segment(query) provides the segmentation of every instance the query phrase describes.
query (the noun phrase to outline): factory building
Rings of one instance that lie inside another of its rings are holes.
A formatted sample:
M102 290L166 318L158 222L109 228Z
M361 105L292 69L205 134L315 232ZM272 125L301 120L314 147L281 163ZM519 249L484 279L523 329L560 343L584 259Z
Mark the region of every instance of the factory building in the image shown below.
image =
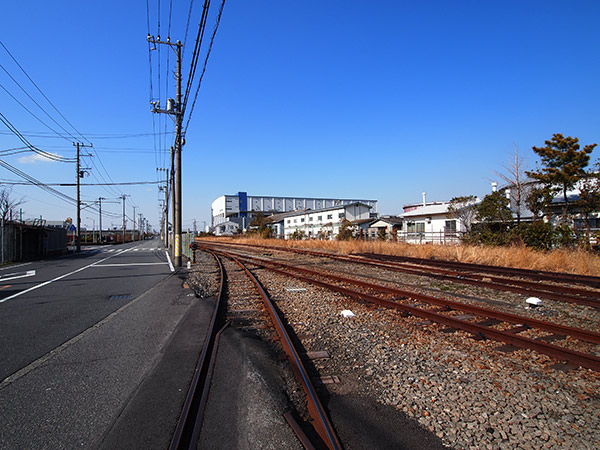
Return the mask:
M377 216L377 200L294 197L262 196L250 196L245 192L239 192L234 195L222 195L212 202L211 225L216 235L229 234L233 230L240 231L246 229L254 217L259 212L267 216L279 213L308 210L318 210L352 204L357 202L368 206L372 215Z

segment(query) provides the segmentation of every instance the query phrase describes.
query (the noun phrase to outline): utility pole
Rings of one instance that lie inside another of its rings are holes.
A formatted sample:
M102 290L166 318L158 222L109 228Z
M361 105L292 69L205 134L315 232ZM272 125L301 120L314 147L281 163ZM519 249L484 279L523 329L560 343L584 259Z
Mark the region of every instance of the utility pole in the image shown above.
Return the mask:
M136 206L133 206L133 217L132 236L132 242L136 241L135 240L136 222L136 216L135 209L136 211Z
M175 116L176 130L176 134L174 146L174 168L173 165L173 156L171 159L172 164L171 169L174 183L173 196L174 201L173 207L174 211L173 215L174 235L174 258L176 266L181 267L182 263L181 238L182 230L182 203L181 166L181 154L183 142L182 131L182 125L183 115L181 97L181 86L182 82L181 63L181 56L182 44L179 40L173 44L168 37L166 41L161 41L159 36L157 39L152 36L148 35L147 40L154 45L159 44L165 44L175 51L177 57L176 82L176 98L174 104L172 99L167 99L167 106L166 110L161 110L159 102L152 102L154 107L152 111L156 113L167 113Z
M169 248L169 237L168 239L169 231L168 221L169 219L169 196L170 190L169 188L171 184L170 175L170 169L156 169L165 173L165 184L163 188L163 186L159 187L159 191L164 190L165 196L163 208L162 210L163 214L163 237L165 248Z
M98 200L99 202L99 243L102 244L102 200L106 198L101 197L100 196Z
M172 255L175 260L174 247L175 225L176 210L175 207L175 183L174 179L175 171L175 154L174 149L172 146L170 154L171 158L170 183L170 188L171 206L172 210L171 214L172 220L172 226L171 233L172 239L171 241Z
M140 238L140 242L142 239L142 232L143 234L142 221L143 221L142 216L143 216L142 213L139 213L139 220Z
M175 186L175 214L174 218L175 224L175 260L178 267L182 267L182 250L181 246L182 224L182 179L181 175L182 129L181 90L181 83L182 79L181 72L181 44L178 40L177 51L177 76L176 109L177 113L176 118L176 136L175 147L176 151Z
M123 194L121 197L123 205L123 224L122 239L122 243L125 243L126 228L126 224L125 205L125 200L127 196L128 195Z
M80 179L83 178L86 170L89 170L89 168L80 168L80 147L87 147L87 146L79 142L73 144L76 148L76 180L77 196L76 200L77 204L76 229L76 252L81 252L81 236L80 232L81 224L81 208L80 185ZM88 154L87 156L92 156Z

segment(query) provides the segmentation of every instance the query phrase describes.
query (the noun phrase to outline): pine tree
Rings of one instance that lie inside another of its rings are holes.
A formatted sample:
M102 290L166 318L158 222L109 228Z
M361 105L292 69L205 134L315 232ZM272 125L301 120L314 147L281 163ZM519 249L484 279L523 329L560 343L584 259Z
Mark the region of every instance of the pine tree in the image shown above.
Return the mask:
M530 171L526 172L528 176L539 181L541 184L549 189L554 190L559 187L558 192L562 191L564 201L563 216L567 217L569 209L569 204L567 195L567 191L575 186L580 179L585 175L585 171L590 159L590 155L597 144L587 145L580 151L579 139L570 137L570 136L565 137L559 133L555 133L551 140L545 140L546 147L532 147L533 151L541 158L542 167L535 171Z

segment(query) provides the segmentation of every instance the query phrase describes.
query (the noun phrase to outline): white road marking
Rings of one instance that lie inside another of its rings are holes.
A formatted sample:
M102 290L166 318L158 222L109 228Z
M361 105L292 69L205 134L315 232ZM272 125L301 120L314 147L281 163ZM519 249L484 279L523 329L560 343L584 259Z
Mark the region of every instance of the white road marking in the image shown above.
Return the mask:
M96 265L111 258L119 255L128 251L130 249L126 249L107 257L94 263L88 265L76 270L47 281L31 287L27 289L0 300L0 303L2 303L20 296L24 294L40 288L71 275L82 271L88 268Z
M135 266L141 266L162 265L166 265L169 263L163 262L159 262L155 263L132 263L112 264L98 264L93 267L116 267Z
M168 251L165 251L165 252L168 262L171 272L174 272L175 270L172 264Z
M15 273L7 274L4 276L0 276L0 282L4 282L4 281L22 278L34 276L36 275L36 270L31 270L33 271L28 271L24 273Z
M16 265L12 265L2 268L0 268L0 270L4 270L13 269L15 268L24 266L32 264L31 262L27 262L27 263L18 264Z

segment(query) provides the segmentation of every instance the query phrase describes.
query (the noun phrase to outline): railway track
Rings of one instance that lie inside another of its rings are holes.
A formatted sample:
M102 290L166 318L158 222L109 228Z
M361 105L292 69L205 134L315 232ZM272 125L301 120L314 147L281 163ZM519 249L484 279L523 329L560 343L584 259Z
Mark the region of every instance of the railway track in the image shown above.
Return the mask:
M222 262L220 257L212 253L216 260L220 271L220 285L209 329L179 421L169 448L173 450L188 449L196 449L202 425L204 412L209 394L211 378L216 356L220 334L228 324L240 320L240 314L248 318L248 312L255 316L250 322L260 321L264 315L270 319L269 327L273 329L291 366L292 371L305 394L308 412L313 428L322 441L314 444L296 420L294 414L288 412L284 416L305 448L310 449L324 446L332 450L343 448L338 438L298 352L287 330L287 326L279 314L276 307L258 280L244 264L233 256L227 255L238 267L236 271ZM233 297L232 290L238 291Z
M456 283L489 288L500 291L517 293L523 295L588 306L600 309L600 291L592 289L600 286L600 277L595 277L528 270L435 260L436 261L415 258L399 257L387 255L361 254L354 256L335 255L330 253L301 249L271 246L245 245L222 243L214 244L222 248L245 248L252 247L273 250L290 252L369 266L419 276L423 276ZM592 288L573 287L572 284L581 284ZM562 285L547 282L562 283Z
M551 357L595 370L600 372L600 359L597 347L600 342L600 334L594 332L498 311L492 309L469 305L431 296L383 286L304 267L276 262L237 253L236 257L247 262L259 265L280 274L293 277L365 301L391 308L441 324L456 330L462 330L481 338L493 339L520 348L530 349ZM567 346L554 345L548 341L566 340ZM349 285L359 289L350 289Z

